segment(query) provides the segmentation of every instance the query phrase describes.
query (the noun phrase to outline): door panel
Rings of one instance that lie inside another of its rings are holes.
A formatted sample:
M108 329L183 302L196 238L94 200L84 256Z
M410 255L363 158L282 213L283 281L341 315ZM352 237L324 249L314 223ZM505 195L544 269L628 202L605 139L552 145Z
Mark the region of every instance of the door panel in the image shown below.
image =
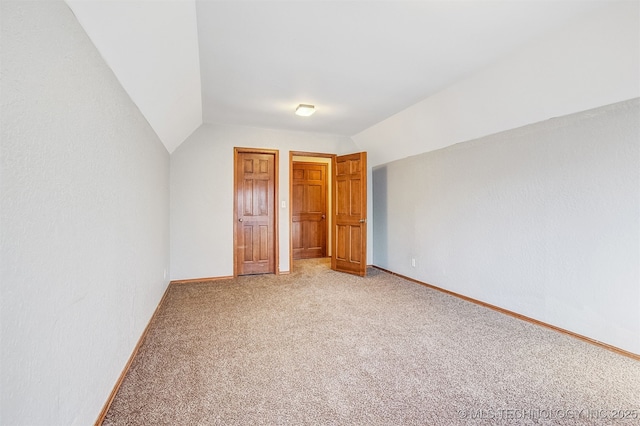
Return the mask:
M326 178L326 165L321 163L314 163L294 162L292 172L292 243L293 259L315 258L326 256L326 205L327 201Z
M276 154L271 152L264 152L244 151L236 148L235 179L236 202L235 242L235 271L237 275L275 273L276 268L275 207Z
M346 251L347 247L346 240L347 242L346 236L348 228L342 225L337 225L336 228L337 235L336 237L337 247L335 251L337 260L342 261L348 261Z
M333 237L334 245L332 260L332 269L362 276L366 275L366 189L366 153L357 153L348 155L336 157L334 161L333 191L334 203Z

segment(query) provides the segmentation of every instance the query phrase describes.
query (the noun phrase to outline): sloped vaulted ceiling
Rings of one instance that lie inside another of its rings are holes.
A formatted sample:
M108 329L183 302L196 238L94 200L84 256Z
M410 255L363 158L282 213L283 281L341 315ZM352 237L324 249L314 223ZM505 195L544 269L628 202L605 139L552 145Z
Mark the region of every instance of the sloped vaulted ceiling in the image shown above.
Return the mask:
M66 0L68 4L91 39L124 88L153 128L169 152L173 151L196 129L202 124L202 102L195 2L191 0L169 1L110 1Z
M531 41L611 2L606 0L580 1L559 0L433 1L244 1L192 0L148 1L67 0L83 27L167 148L170 153L203 122L231 124L351 136L428 97L512 53ZM317 113L304 120L292 114L298 103L316 104Z

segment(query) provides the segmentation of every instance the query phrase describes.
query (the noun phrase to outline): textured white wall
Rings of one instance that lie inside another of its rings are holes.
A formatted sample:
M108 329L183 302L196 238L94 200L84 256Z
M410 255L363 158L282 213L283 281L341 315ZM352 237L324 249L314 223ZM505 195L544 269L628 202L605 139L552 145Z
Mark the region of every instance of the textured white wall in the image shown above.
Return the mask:
M202 277L231 276L233 272L233 147L241 147L279 149L279 242L280 271L289 271L289 151L298 151L342 154L356 152L357 148L350 138L298 132L291 132L236 126L228 126L204 124L179 147L171 156L171 279L185 279ZM281 201L286 201L286 209L280 208Z
M374 237L374 264L434 285L496 305L624 349L640 355L640 167L640 100L636 99L531 125L378 166L373 171ZM411 267L411 258L416 258L416 267Z
M361 149L368 152L369 167L528 124L633 98L640 95L640 1L617 2L575 22L556 32L533 42L493 65L481 70L456 84L412 106L352 137Z
M2 44L0 209L1 225L0 287L1 325L1 384L0 425L50 425L93 424L168 284L163 275L169 264L169 154L108 67L63 1L1 1Z

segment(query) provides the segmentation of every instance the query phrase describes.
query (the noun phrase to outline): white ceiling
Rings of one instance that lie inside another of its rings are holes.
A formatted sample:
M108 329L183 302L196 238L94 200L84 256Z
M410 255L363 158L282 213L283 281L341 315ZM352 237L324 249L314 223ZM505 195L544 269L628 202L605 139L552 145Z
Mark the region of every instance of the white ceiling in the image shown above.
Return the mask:
M157 134L170 153L202 124L202 110L200 73L195 4L193 0L152 1L132 0L127 1L99 0L66 0L76 17L120 82Z
M191 37L195 28L191 18L148 23L143 16L154 8L167 8L166 3L194 6L193 0L151 1L136 0L115 2L95 0L68 0L77 16L80 9L74 3L85 3L81 13L95 19L79 19L100 51L104 50L92 35L98 25L114 58L107 63L120 63L132 70L138 66L133 57L142 56L142 61L158 63L157 55L165 55L163 64L141 75L126 89L155 128L161 123L179 128L175 133L185 139L199 121L335 134L351 136L441 90L512 53L521 46L563 25L569 21L604 5L607 1L566 0L532 1L523 0L471 1L234 1L195 0L197 37ZM107 9L114 5L138 14L139 19L129 19L107 26L99 24ZM156 46L164 47L171 43L164 34L168 30L181 41L170 49L146 47L146 51L131 51L137 39L155 35ZM317 113L307 118L294 116L294 108L299 103L316 104ZM148 87L172 87L165 99L156 91L133 95L136 85ZM179 119L164 111L160 120L142 104L168 107ZM156 129L170 152L182 141L169 141ZM185 60L184 50L191 51L199 47L199 59L190 54ZM122 72L111 65L119 79ZM202 90L194 93L195 82ZM176 100L176 93L182 93L182 100ZM202 117L197 109L194 104L201 105Z

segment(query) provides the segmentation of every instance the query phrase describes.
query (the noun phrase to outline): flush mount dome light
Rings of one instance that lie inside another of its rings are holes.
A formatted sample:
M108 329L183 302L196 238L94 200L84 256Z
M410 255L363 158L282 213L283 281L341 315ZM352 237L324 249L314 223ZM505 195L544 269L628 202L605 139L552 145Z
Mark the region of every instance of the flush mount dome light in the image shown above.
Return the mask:
M304 104L299 104L295 110L295 114L299 116L308 116L312 115L315 111L315 109L314 105Z

